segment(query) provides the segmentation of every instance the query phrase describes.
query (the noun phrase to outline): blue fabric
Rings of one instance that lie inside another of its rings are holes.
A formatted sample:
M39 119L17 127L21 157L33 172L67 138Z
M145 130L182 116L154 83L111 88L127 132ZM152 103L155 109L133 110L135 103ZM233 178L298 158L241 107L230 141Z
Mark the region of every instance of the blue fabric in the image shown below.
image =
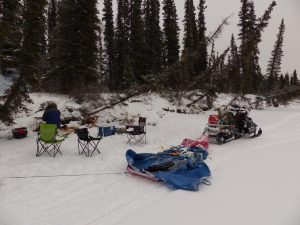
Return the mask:
M61 127L61 121L60 116L61 114L59 110L57 109L52 109L45 111L42 118L44 122L45 121L48 124L56 124L58 129L59 128Z
M105 137L113 135L115 135L115 132L116 130L114 126L110 126L106 127L99 127L99 131L98 136Z
M204 150L198 147L190 147L178 146L173 148L169 149L157 154L146 153L142 153L138 154L132 150L128 150L126 153L126 158L129 166L138 172L143 173L146 171L150 172L156 179L165 182L168 187L174 189L181 189L193 191L197 191L204 177L209 177L211 173L208 167L203 160L207 157L208 153Z

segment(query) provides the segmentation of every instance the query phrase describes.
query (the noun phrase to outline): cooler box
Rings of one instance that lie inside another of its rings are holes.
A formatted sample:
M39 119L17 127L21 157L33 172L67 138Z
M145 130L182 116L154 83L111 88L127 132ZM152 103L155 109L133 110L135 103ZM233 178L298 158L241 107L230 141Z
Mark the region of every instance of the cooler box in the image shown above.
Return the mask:
M21 139L27 137L28 132L26 127L22 127L20 128L16 128L12 130L13 136L15 139Z
M99 127L99 131L98 136L105 137L113 135L115 135L116 130L115 126L107 126L105 127Z

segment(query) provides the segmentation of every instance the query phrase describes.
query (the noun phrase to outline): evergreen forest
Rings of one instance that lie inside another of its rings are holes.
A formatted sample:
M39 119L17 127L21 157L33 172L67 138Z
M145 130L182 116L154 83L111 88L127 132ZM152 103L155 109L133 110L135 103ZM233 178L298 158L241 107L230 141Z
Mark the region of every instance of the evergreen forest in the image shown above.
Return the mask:
M193 91L199 91L206 96L209 104L218 93L233 93L239 95L254 94L267 98L274 96L282 101L300 95L300 85L297 72L294 68L289 72L281 70L281 64L284 54L283 47L286 28L284 17L278 27L277 38L270 56L266 72L263 74L259 63L260 53L259 45L262 41L262 34L271 21L274 8L279 6L272 0L262 15L256 15L254 2L250 0L240 0L238 34L233 34L227 49L219 53L215 48L215 43L231 20L230 16L221 21L212 33L208 33L205 14L208 6L207 0L184 0L184 20L179 22L175 0L117 0L117 9L113 11L113 0L103 0L103 9L99 12L97 0L0 0L0 74L13 79L11 87L7 89L0 105L0 119L8 124L13 122L12 114L26 108L26 102L30 102L29 92L61 93L77 98L95 93L125 93L154 91L160 93L173 93L182 96ZM181 23L183 23L183 41L179 38Z

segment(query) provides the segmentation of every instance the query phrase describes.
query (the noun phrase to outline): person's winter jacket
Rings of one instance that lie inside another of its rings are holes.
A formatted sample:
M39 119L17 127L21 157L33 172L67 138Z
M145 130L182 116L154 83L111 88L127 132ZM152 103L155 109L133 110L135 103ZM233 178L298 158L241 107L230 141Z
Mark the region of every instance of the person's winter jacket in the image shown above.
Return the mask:
M59 128L61 127L61 121L60 116L61 114L59 110L57 109L52 109L45 111L43 115L43 121L44 121L48 124L56 124L58 129Z

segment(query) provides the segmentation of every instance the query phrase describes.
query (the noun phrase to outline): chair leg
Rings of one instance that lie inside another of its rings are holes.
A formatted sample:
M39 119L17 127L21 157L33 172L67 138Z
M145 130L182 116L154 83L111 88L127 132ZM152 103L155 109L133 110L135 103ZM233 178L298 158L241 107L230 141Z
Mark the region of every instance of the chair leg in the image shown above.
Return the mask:
M142 144L146 144L147 143L146 140L146 134L144 133L142 134L134 136L133 134L133 136L134 144L141 143Z
M131 146L137 143L138 141L137 135L127 134L128 141L127 144L128 142Z
M38 157L45 153L45 152L51 157L55 157L57 154L58 153L62 155L62 153L60 149L61 145L61 141L60 143L54 143L50 144L44 143L38 139L37 140L37 149L36 156Z
M136 140L135 144L139 143L143 144L141 137L141 135L138 135L136 139Z
M50 157L55 157L56 153L55 146L55 144L46 144L45 147L45 151L47 152ZM51 153L52 151L52 155Z
M39 141L38 139L36 140L37 144L37 148L36 157L39 157L40 155Z
M53 155L52 156L53 158L56 157L56 156L58 152L57 148L57 144L55 142L53 145Z
M96 141L98 142L92 141L90 143L93 148L93 149L90 156L91 157L96 150L100 155L100 150L98 149L98 145L100 141L101 140Z
M54 157L58 154L56 153L60 153L62 156L62 152L60 151L61 143L57 143L53 144L53 150L54 148L53 153L53 157Z
M79 154L83 154L84 153L88 158L89 156L89 142L85 141L80 141L79 139L78 144L78 146ZM81 148L81 152L80 150Z
M131 141L133 137L133 135L127 134L127 139L129 140L126 142L131 144Z
M90 157L90 153L89 144L91 143L87 142L86 145L86 156L89 157Z
M54 149L50 149L52 145L43 144L42 142L38 140L37 143L37 151L36 155L37 157L41 156L44 152L48 152L46 153L51 157L53 156L49 153Z
M80 154L80 142L79 144L80 140L78 138L78 154Z

